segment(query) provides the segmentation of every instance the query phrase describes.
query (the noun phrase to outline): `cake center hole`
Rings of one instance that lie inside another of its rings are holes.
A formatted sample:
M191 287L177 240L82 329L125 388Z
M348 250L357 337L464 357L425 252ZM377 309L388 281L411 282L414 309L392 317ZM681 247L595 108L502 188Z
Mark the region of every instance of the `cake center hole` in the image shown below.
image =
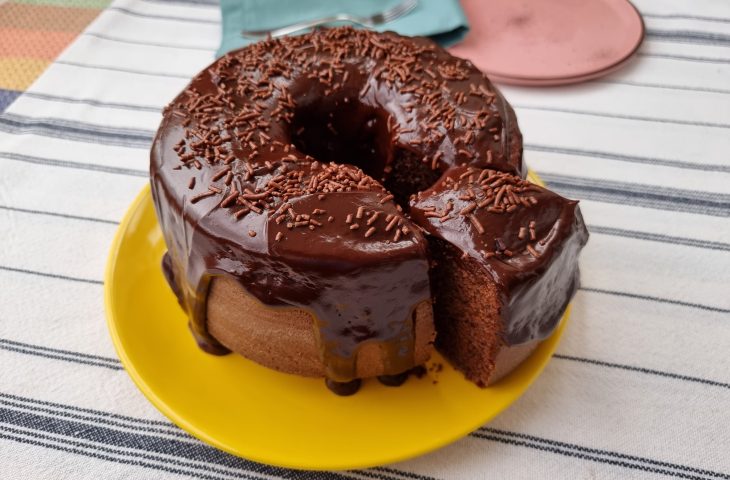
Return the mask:
M299 151L309 155L319 161L353 165L363 170L366 174L379 181L384 181L386 165L390 163L392 154L391 140L387 127L388 114L383 110L364 105L355 98L336 94L332 96L319 96L311 101L306 98L298 99L290 131L291 141Z

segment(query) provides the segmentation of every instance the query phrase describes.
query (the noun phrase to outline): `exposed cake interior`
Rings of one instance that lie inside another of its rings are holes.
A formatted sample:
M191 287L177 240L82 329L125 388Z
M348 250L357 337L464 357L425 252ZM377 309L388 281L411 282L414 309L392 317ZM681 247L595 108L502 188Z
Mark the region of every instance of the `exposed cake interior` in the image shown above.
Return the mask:
M517 176L491 170L458 167L445 174L433 187L411 199L411 217L429 233L430 254L434 261L430 271L437 337L436 347L469 379L482 387L492 383L500 376L505 359L523 358L556 328L578 285L577 255L587 240L587 233L577 204Z
M426 189L432 185L438 180L440 173L438 170L432 168L432 164L426 161L415 152L400 148L394 152L394 159L390 167L389 174L385 180L384 185L395 197L395 201L401 205L407 212L409 208L409 197L418 192Z
M438 349L454 366L462 371L468 379L483 387L488 384L495 366L494 360L503 344L501 333L503 323L500 313L500 301L494 284L486 280L482 267L470 257L464 258L459 250L448 242L432 237L429 240L431 254L433 258L431 270L434 316L437 334L436 345Z
M316 321L309 311L292 307L270 307L260 302L231 277L218 277L212 283L208 304L208 328L212 335L232 351L243 352L246 357L274 369L303 376L321 377L327 376L326 365L322 360L315 327ZM361 344L355 352L356 378L364 378L386 375L397 375L403 371L389 362L394 356L389 350L389 342L369 341ZM419 365L428 359L432 346L434 334L430 301L423 301L415 308L407 327L413 329L415 344L412 361Z

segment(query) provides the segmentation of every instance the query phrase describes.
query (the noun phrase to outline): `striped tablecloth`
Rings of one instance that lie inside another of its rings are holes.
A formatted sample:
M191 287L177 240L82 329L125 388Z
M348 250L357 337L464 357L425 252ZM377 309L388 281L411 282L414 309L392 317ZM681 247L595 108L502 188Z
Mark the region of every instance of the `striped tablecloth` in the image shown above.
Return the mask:
M147 181L148 146L160 119L160 110L213 55L220 35L217 6L196 1L116 0L72 43L35 83L0 115L0 438L0 479L312 478L441 479L466 478L641 478L730 479L730 94L730 3L723 0L638 0L649 34L637 58L625 69L599 81L553 89L503 88L515 107L525 136L527 162L557 191L579 200L593 236L582 257L583 286L574 302L573 317L554 360L527 393L495 421L450 446L412 461L371 470L335 473L291 472L228 456L193 439L163 418L133 385L116 358L106 330L102 299L102 274L111 238L129 203Z

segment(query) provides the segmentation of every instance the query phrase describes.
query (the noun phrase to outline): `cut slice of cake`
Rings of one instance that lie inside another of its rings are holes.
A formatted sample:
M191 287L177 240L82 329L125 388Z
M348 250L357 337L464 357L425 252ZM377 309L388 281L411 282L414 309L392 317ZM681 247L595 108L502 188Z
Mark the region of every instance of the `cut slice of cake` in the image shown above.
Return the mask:
M432 256L431 281L437 336L436 347L469 379L481 386L492 384L528 356L535 347L555 329L579 284L577 256L589 237L577 203L517 176L488 169L461 167L449 170L433 187L411 199L411 216L429 235Z

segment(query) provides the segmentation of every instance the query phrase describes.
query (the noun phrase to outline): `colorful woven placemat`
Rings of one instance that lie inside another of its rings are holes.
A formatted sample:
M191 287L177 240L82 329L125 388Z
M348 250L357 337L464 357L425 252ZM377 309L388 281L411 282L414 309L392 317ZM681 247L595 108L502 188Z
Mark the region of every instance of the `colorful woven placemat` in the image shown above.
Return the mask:
M109 4L111 0L20 0L4 1L0 0L0 112L4 111L9 104L34 81L73 39Z

